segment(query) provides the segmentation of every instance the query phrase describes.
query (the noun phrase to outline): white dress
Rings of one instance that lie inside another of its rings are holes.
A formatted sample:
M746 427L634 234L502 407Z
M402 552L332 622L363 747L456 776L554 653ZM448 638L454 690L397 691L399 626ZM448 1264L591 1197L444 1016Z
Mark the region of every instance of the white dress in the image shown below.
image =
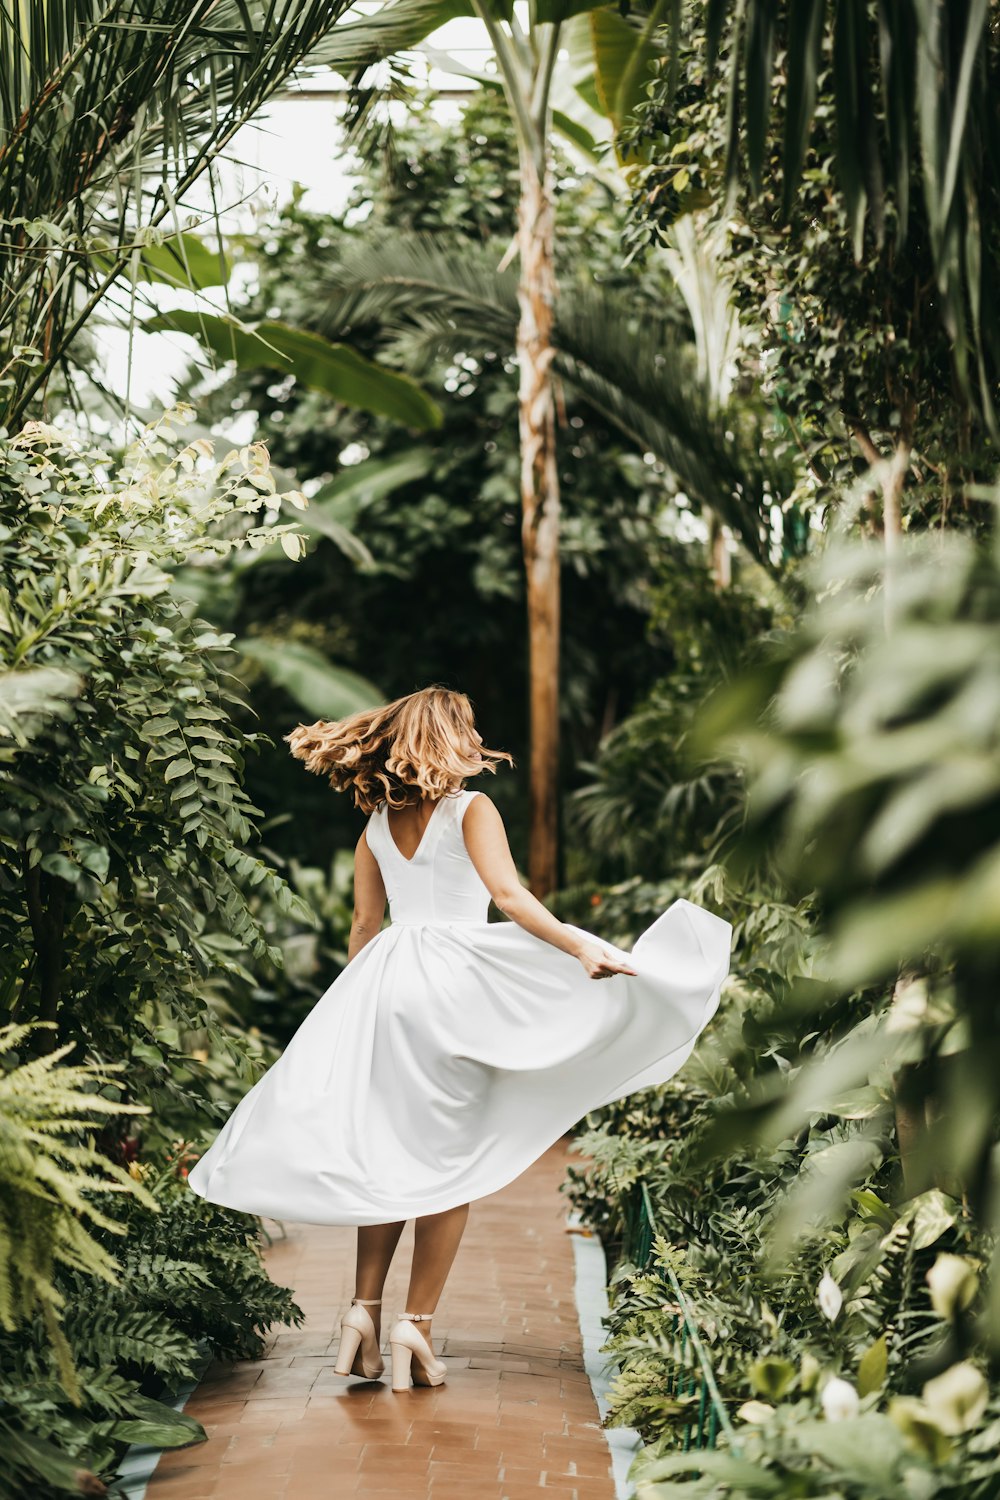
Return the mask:
M494 1192L513 1180L590 1110L668 1078L683 1064L718 1005L720 987L729 970L731 925L688 901L678 900L639 937L629 958L638 975L591 980L577 960L509 922L487 923L489 895L465 848L462 820L475 792L460 791L437 802L413 858L406 860L390 835L384 805L367 822L367 844L382 870L392 923L364 947L317 1002L277 1060L240 1102L187 1178L192 1190L216 1204L277 1219L335 1225L383 1223L438 1212Z

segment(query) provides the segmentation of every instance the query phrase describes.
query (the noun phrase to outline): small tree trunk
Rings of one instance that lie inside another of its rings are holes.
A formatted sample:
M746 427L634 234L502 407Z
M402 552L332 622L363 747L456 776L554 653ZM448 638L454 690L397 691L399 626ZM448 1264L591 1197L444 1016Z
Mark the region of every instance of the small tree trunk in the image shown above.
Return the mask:
M553 254L554 215L548 166L543 177L529 153L522 152L519 215L519 320L517 338L523 551L526 574L529 646L530 786L529 880L533 893L541 899L556 886L558 849L559 667L560 599L559 501L554 392L551 371L554 354L552 335L555 283Z
M883 514L884 536L887 559L897 551L902 534L902 494L911 459L916 409L914 399L907 394L900 404L900 422L897 440L883 482Z
M709 531L709 550L710 570L715 590L721 592L729 588L732 582L731 559L722 522L714 510L706 509Z

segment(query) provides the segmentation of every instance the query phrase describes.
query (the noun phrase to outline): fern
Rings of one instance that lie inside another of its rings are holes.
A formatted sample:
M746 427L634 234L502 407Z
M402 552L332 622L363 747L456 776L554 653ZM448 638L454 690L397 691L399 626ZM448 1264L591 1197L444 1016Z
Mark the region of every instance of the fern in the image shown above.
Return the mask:
M51 1023L29 1022L0 1028L0 1157L0 1326L10 1331L35 1311L40 1311L58 1361L60 1378L73 1400L80 1396L69 1345L60 1330L59 1316L64 1300L53 1279L60 1264L113 1283L119 1266L112 1252L92 1231L122 1235L125 1227L93 1202L94 1192L113 1190L127 1194L155 1212L156 1199L126 1171L79 1138L82 1128L93 1127L101 1116L142 1113L144 1107L110 1100L97 1093L118 1065L66 1064L62 1060L75 1044L71 1042L33 1060L21 1060L16 1050L34 1029Z

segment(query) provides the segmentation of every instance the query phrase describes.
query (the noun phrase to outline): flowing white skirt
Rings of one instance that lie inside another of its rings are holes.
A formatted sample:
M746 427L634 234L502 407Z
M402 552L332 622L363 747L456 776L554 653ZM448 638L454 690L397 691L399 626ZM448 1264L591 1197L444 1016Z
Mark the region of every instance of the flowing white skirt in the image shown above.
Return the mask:
M514 1179L589 1111L642 1088L666 1081L683 1063L718 1006L720 986L729 972L730 924L696 905L678 900L638 939L629 958L638 975L591 981L578 961L511 924L391 925L361 951L317 1002L276 1062L236 1106L215 1140L188 1174L194 1192L219 1205L278 1219L332 1225L385 1223L438 1212L495 1192Z

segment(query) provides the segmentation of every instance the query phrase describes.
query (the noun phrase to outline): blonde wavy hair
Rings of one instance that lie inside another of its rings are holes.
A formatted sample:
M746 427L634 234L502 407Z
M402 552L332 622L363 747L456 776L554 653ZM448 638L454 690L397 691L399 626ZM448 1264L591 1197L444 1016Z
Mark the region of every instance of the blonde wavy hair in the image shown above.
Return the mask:
M494 772L499 761L514 762L508 753L485 748L478 736L472 706L467 695L435 685L398 699L382 707L361 711L339 721L318 721L311 725L300 725L284 737L292 753L313 773L326 775L335 791L351 791L356 807L369 814L384 803L396 809L426 798L437 799L460 789L463 780L488 770Z

